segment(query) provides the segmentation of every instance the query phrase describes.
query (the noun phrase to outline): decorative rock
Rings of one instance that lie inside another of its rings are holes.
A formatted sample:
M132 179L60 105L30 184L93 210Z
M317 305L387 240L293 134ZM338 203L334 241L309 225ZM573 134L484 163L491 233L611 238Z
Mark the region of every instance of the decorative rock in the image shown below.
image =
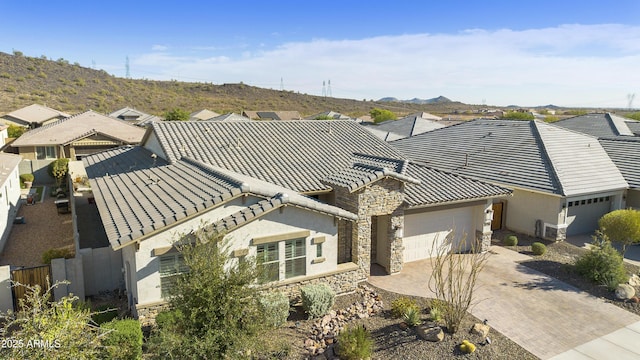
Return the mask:
M628 284L632 286L636 287L640 286L640 278L638 275L634 274L629 278Z
M490 330L489 326L482 323L475 323L470 330L470 333L478 335L484 338L486 338Z
M427 328L423 326L418 326L416 329L419 336L427 341L434 342L441 342L444 338L444 334L443 329L439 327Z
M615 291L616 298L620 300L627 300L633 298L635 295L635 289L633 286L626 284L619 284Z

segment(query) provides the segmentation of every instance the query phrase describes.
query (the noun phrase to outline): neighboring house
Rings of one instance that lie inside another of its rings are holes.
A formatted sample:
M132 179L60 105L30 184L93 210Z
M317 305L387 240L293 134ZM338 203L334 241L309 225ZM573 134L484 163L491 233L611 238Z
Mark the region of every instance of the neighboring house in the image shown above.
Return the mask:
M632 120L609 113L592 113L584 115L577 116L557 121L553 123L554 125L586 134L599 138L604 137L631 136L636 136L629 125L629 123L637 121Z
M215 117L220 116L221 114L211 111L207 109L204 109L197 111L190 114L190 115L189 121L197 121L208 120Z
M305 120L315 120L319 119L326 120L349 120L358 122L362 122L363 121L357 118L350 118L352 117L337 112L331 111L327 111L325 112L319 113L305 118Z
M205 121L223 121L221 122L230 121L250 121L252 120L248 118L238 114L232 113L226 113L228 114L218 115L218 116L206 119Z
M0 153L0 252L4 251L3 250L17 214L19 207L21 194L19 176L19 165L21 161L21 157L16 155L10 154Z
M130 304L139 317L145 316L161 305L175 265L179 265L180 257L172 246L179 234L187 234L203 226L227 234L233 258L251 255L267 261L275 285L294 297L302 284L324 281L339 293L350 292L369 275L371 266L375 264L389 273L400 272L404 262L430 257L434 244L452 235L464 250L476 243L486 249L490 243L493 200L510 195L510 189L408 162L399 152L352 121L319 121L166 122L152 124L140 146L108 150L83 159L99 212L112 248L121 249Z
M629 119L627 119L626 124L628 128L632 131L635 136L640 136L640 121Z
M608 138L600 138L599 142L620 171L629 185L629 189L626 195L623 207L629 207L640 210L640 168L637 157L640 152L640 138L623 136Z
M494 219L492 229L507 228L514 231L554 240L563 240L566 235L589 234L597 228L597 220L606 213L622 207L624 194L629 185L596 138L539 121L496 120L478 119L390 143L413 161L458 174L487 181L514 189L512 198L494 203Z
M430 118L424 118L420 116L423 114L431 115L426 113L422 113L418 114L410 115L401 119L385 121L377 124L369 124L365 127L375 135L385 141L393 141L413 136L440 128L446 126L438 122L441 118L436 119Z
M61 119L68 117L72 115L38 104L33 104L14 111L3 116L2 120L5 124L9 125L13 124L33 129Z
M0 148L4 147L7 142L8 136L8 130L9 126L7 125L0 125Z
M141 128L120 120L90 110L83 113L51 123L37 129L31 130L25 133L13 142L11 146L17 148L23 159L34 160L50 160L61 158L79 159L83 156L118 146L139 143L144 136L145 130Z
M133 124L140 126L145 126L152 122L159 121L163 120L159 117L154 115L148 114L143 112L129 107L124 107L107 115L113 118L119 119L127 122Z
M302 117L298 111L243 111L241 115L249 118L253 120L302 120Z

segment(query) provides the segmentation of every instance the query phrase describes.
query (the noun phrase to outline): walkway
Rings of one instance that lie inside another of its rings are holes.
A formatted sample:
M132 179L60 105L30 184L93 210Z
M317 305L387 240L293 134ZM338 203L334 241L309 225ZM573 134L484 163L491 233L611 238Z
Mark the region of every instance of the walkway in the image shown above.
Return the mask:
M542 359L548 359L561 354L557 359L640 359L640 348L633 348L634 344L640 343L640 317L581 291L567 284L519 264L531 257L497 246L492 246L488 262L479 277L475 297L479 301L470 312L479 319L487 319L490 326ZM389 291L410 295L433 297L427 285L431 271L429 259L405 264L402 272L392 276L371 276L368 281L373 285ZM629 345L619 346L620 341L626 341ZM603 358L602 349L606 351Z

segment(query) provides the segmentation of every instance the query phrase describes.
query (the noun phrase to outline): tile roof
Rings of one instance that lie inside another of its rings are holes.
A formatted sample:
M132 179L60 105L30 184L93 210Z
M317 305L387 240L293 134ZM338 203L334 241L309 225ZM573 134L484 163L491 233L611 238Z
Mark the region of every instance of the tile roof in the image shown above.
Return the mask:
M640 154L640 139L636 138L627 138L618 137L614 138L602 138L598 140L612 160L616 165L628 183L631 188L640 188L640 166L638 166L638 154Z
M320 117L324 118L328 117L328 118L336 120L357 120L350 117L337 112L331 111L327 111L319 113L307 117L304 119L309 120L315 120L319 118ZM328 119L323 119L326 120Z
M22 161L22 157L18 155L0 152L0 184L5 183L11 173L15 168L19 166L20 162Z
M422 118L417 115L411 115L397 120L390 120L377 124L366 125L366 129L375 129L380 131L387 132L387 134L384 139L386 141L390 141L413 136L440 128L445 126L432 119L428 119Z
M477 119L471 121L436 130L390 143L411 159L426 165L458 174L509 186L514 186L566 196L627 188L627 184L621 174L595 138L538 121L497 120Z
M194 121L207 120L215 117L220 116L220 114L210 110L206 109L202 109L202 110L197 111L190 114L190 119L188 120Z
M123 108L108 114L108 116L119 119L125 120L125 117L133 117L133 116L137 117L134 123L139 126L143 126L151 122L159 121L162 119L157 116L146 113L129 107Z
M635 136L640 136L640 121L635 120L627 119L626 124L627 126L632 132Z
M301 120L302 118L298 111L244 111L243 115L251 119L262 120L281 120L285 121L290 120Z
M481 181L450 173L417 164L409 163L407 171L408 175L420 180L420 184L409 184L405 186L405 201L409 208L414 207L420 207L432 205L437 205L445 203L476 200L511 195L511 190L506 188Z
M71 116L71 115L42 105L36 104L32 104L7 114L7 116L11 117L30 123L40 123L56 118L62 118Z
M83 159L89 177L96 202L106 233L112 247L116 249L126 245L144 236L223 203L241 194L250 194L270 200L271 207L290 205L329 215L352 220L358 218L354 214L284 188L184 157L171 165L159 158L153 158L148 150L141 147L122 147L88 156ZM258 207L249 207L233 215L234 221L222 219L227 231L243 224L240 217L247 221L266 212L267 206L266 202L260 202Z
M561 120L554 123L554 125L586 134L597 137L626 136L634 136L634 134L626 123L630 120L610 113L592 113Z
M71 142L90 135L99 133L127 144L135 144L140 142L144 136L145 130L121 120L106 116L90 110L89 111L50 123L38 128L28 131L14 141L11 145L15 147L26 146L46 146L67 144Z
M363 153L374 156L395 159L405 159L400 153L388 144L372 135L359 124L353 121L319 120L317 121L262 121L240 122L165 122L152 124L152 130L156 135L169 162L174 162L185 156L193 158L208 164L218 166L300 192L330 191L331 187L321 181L328 176L351 166L354 153Z
M386 177L390 177L403 182L416 184L420 181L406 175L407 160L402 160L371 156L364 154L354 154L351 166L331 174L324 179L326 183L347 188L351 193L371 183Z
M251 119L241 115L233 113L229 113L221 115L220 115L204 120L205 121L251 121Z

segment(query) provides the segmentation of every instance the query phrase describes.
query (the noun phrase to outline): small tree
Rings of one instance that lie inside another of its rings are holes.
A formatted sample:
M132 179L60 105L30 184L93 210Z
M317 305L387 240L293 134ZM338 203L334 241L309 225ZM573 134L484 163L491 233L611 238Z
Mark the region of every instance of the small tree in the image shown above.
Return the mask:
M43 291L38 285L30 286L16 283L12 286L25 286L27 289L25 297L19 300L19 311L15 313L3 314L3 326L0 330L0 337L11 341L10 346L0 348L0 357L14 359L94 359L98 358L102 350L101 342L103 335L98 327L91 322L91 310L73 304L79 300L77 296L64 296L59 301L50 302L53 290L56 286L69 282L61 282L49 287Z
M370 111L370 114L374 122L377 123L389 120L395 120L398 118L397 117L392 111L384 109L375 108Z
M171 110L164 113L164 119L167 121L185 121L189 120L191 114L187 111L179 108L175 108Z
M429 288L441 302L442 308L442 318L449 333L453 334L457 332L462 321L466 315L468 310L473 305L474 294L477 278L484 267L488 258L488 253L477 252L476 245L472 241L470 253L464 253L465 235L456 244L453 230L440 245L436 247L431 259L432 273L429 282Z
M632 209L623 209L613 211L604 215L598 222L599 227L601 232L607 236L612 242L620 243L622 246L622 252L623 258L626 251L627 246L640 242L640 211Z
M9 138L17 138L27 131L28 130L24 127L18 125L13 124L9 125L7 130L7 134Z
M56 159L56 160L49 164L48 171L49 175L55 179L57 187L60 187L62 183L68 172L68 167L69 159L67 158Z
M502 119L523 120L531 120L535 119L534 115L528 112L511 111L507 111L502 117Z
M172 315L160 323L150 342L151 352L158 358L183 358L218 359L236 353L258 333L265 321L259 305L260 293L255 285L258 277L255 261L250 259L231 263L227 248L220 234L210 234L202 229L192 236L192 241L178 247L190 272L179 275L170 291L171 295L169 303Z

